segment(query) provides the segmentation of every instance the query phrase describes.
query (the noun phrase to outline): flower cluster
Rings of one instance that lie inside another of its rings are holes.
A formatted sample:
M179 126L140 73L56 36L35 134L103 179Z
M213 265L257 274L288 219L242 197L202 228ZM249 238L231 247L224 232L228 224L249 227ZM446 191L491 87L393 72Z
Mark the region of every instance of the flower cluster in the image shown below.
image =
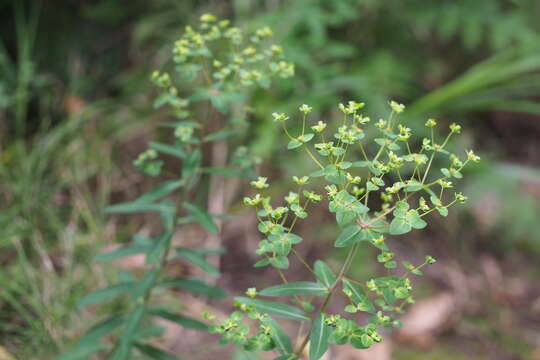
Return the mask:
M461 132L461 126L452 123L447 134L442 140L436 138L434 130L438 125L436 120L430 118L425 124L432 136L424 138L415 138L412 129L403 124L400 116L405 110L405 106L392 100L389 104L391 114L385 119L380 119L372 125L369 118L361 113L365 103L350 101L337 107L344 117L343 122L329 135L327 123L320 121L310 127L308 121L313 108L306 104L300 106L301 132L292 134L287 125L291 117L282 113L275 113L271 116L282 128L288 139L287 149L301 149L311 158L317 169L308 174L293 176L294 188L280 201L276 201L269 195L267 179L262 177L250 183L256 191L253 197L245 197L244 203L255 208L259 230L264 236L256 252L261 258L254 266L273 266L278 272L284 283L260 291L249 289L246 297L237 298L236 305L252 319L262 319L272 315L310 322L308 333L298 333L306 339L294 350L292 346L278 347L284 336L278 323L262 321L270 326L269 335L274 340L274 344L257 340L259 349L276 347L284 358L297 360L310 343L310 358L318 359L326 351L329 343L338 344L350 343L355 348L364 349L383 340L379 328L401 327L402 323L395 317L404 311L406 306L414 303L410 275L422 276L422 268L437 261L431 256L426 256L423 263L415 265L405 260L399 268L395 254L390 250L387 239L427 227L428 215L435 211L442 216L447 216L449 207L467 200L463 194L453 191L453 181L462 179L465 166L481 159L471 150L460 156L449 151L448 144L452 137ZM304 240L293 232L298 221L307 218L312 206L327 206L328 212L334 215L340 231L335 239L334 246L349 249L347 257L337 274L320 259L311 266L293 247ZM379 252L375 260L393 275L371 278L364 282L348 278L347 273L361 244L369 244ZM328 304L339 286L347 300L346 313L366 312L372 315L367 325L361 325L341 315L328 313ZM283 271L288 268L293 256L314 275L314 281L288 282ZM261 299L273 296L290 296L294 306ZM233 340L247 350L252 347L253 338L243 336L241 341ZM222 327L232 319L228 319L214 330L224 335L224 341L233 341ZM433 176L433 166L441 160L448 164ZM374 146L366 145L366 134L375 131Z

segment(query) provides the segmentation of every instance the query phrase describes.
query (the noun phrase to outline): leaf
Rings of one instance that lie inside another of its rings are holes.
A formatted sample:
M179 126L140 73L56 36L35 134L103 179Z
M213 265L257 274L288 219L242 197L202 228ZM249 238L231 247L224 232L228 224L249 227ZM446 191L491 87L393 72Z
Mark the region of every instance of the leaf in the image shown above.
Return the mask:
M144 327L140 329L134 334L133 339L134 341L138 341L146 338L153 337L157 337L162 336L165 330L165 328L161 326L154 325L150 325Z
M177 146L173 146L157 142L149 142L149 146L150 148L162 153L176 157L184 159L187 155L185 151L179 147Z
M129 360L131 355L132 340L140 324L142 319L145 315L146 309L144 305L140 304L129 314L126 320L126 324L124 327L123 332L120 339L120 343L113 355L112 360Z
M208 331L208 325L200 321L180 314L172 313L163 308L149 308L149 314L160 317L162 318L180 325L185 328L195 329L193 330Z
M269 325L272 329L272 338L276 345L278 351L283 355L291 354L293 351L293 347L290 339L286 332L282 328L277 321L270 317L265 320L265 324Z
M203 173L209 173L215 175L223 176L228 177L251 178L251 176L250 172L246 170L238 169L223 167L210 167L206 168L202 168L201 171Z
M344 247L349 246L359 241L359 236L361 229L359 226L355 225L351 225L343 230L336 240L334 246L337 247Z
M236 297L235 300L241 303L246 305L255 307L257 311L269 314L283 317L301 321L309 321L309 317L305 313L305 312L296 307L271 301L255 299L244 297Z
M300 141L296 139L291 139L287 146L287 149L291 150L299 147L303 145L304 144Z
M98 290L87 295L78 302L77 307L82 307L105 301L123 294L129 293L135 289L135 283L131 282L125 282L109 286L105 288Z
M375 312L375 308L371 300L362 287L359 285L343 279L343 288L351 291L352 294L351 299L355 304L362 304L361 309L363 311L373 313Z
M190 213L198 223L211 233L216 234L219 232L217 225L213 221L211 216L207 212L203 210L199 207L191 203L185 202L184 206Z
M171 354L166 352L151 345L147 344L136 343L135 346L141 353L151 358L151 359L162 360L177 360L177 358Z
M177 255L203 270L208 273L215 276L219 275L219 270L217 269L210 263L205 259L205 257L198 252L192 249L184 248L178 248L177 251Z
M130 256L137 254L146 252L148 250L148 246L140 245L127 245L129 246L124 246L110 252L106 253L100 254L94 257L94 261L108 261L115 260L119 258Z
M97 343L88 343L83 345L77 345L73 348L69 350L69 351L55 360L85 360L89 358L93 355L105 349L105 345Z
M276 268L281 269L288 269L289 265L289 261L287 257L285 256L277 256L275 257L271 257L268 259L270 264Z
M169 245L172 237L172 232L165 232L156 239L149 248L146 254L147 254L146 258L145 265L149 265L154 264L159 261L162 255L165 250Z
M136 201L130 202L122 203L110 206L105 209L105 213L121 213L128 214L133 213L154 211L159 212L170 212L175 210L173 206L170 205L170 203L144 203Z
M137 199L136 202L147 203L151 203L163 197L168 195L182 186L182 182L179 180L172 180L164 182L148 191Z
M224 290L216 286L210 285L200 279L178 278L176 279L171 279L161 282L159 286L162 288L179 288L197 294L202 295L213 298L224 298L228 295Z
M84 342L94 342L113 331L116 328L121 325L124 321L124 316L120 315L116 315L108 318L95 325L87 331L81 339L76 343L78 344Z
M265 296L291 296L314 295L319 296L324 295L328 293L328 289L324 286L318 283L312 282L303 282L290 282L290 283L273 286L260 291L260 295Z
M208 135L203 138L203 142L210 142L212 141L221 140L237 134L240 131L236 130L229 130L225 129L223 130L217 131Z
M314 265L314 271L317 278L323 284L328 288L331 288L334 284L336 280L336 277L330 268L326 263L321 260L317 260Z
M324 314L319 314L313 323L310 334L309 360L318 360L325 354L328 349L329 344L328 340L332 331L331 327L325 324L325 318Z
M135 290L134 290L132 295L135 300L140 297L144 297L150 288L154 286L156 281L160 274L162 268L155 266L146 273L142 279L138 282Z
M389 230L390 234L395 235L399 235L404 234L410 232L412 227L411 226L405 219L396 217L391 222Z

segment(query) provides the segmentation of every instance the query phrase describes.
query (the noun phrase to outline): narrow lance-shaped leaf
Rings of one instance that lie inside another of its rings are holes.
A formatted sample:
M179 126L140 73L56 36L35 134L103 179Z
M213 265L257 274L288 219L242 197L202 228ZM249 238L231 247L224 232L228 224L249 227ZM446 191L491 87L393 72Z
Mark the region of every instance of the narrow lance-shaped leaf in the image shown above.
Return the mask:
M174 191L180 188L182 184L180 180L173 180L164 182L148 191L137 199L136 202L145 203L151 203L161 198L170 194Z
M308 321L309 317L305 313L305 312L296 307L276 302L263 300L255 299L244 297L236 297L235 300L246 305L250 306L254 306L256 310L265 313L301 321Z
M152 359L161 360L177 360L177 358L171 354L162 350L151 345L147 344L136 343L135 346L141 353L147 356Z
M82 307L105 301L123 294L129 293L135 289L135 283L131 282L125 282L123 283L115 284L91 293L86 296L78 302L78 307Z
M160 260L161 256L168 247L172 236L172 232L165 232L157 238L148 249L145 264L150 265L155 263Z
M310 334L309 360L318 360L325 354L328 349L329 344L328 340L332 331L331 327L325 324L325 318L324 314L319 314L313 323Z
M278 322L273 319L274 318L269 317L269 318L265 320L265 323L269 325L272 329L272 337L275 343L280 354L284 355L289 354L293 352L293 348L291 340L287 334L279 324Z
M212 275L219 275L219 271L210 263L209 263L201 253L195 250L186 248L177 249L177 255L182 258L188 261L194 265L197 266L206 272Z
M112 360L129 360L131 355L132 341L137 329L139 328L141 321L144 316L146 311L146 307L142 304L140 304L127 316L125 325L120 339L120 343L113 354Z
M163 308L149 308L149 314L160 317L162 318L180 325L183 327L192 329L197 330L204 331L208 330L208 325L196 319L191 318L183 315L170 312Z
M159 286L162 288L172 288L170 287L179 288L197 294L206 296L214 298L223 298L227 296L227 293L222 289L218 287L210 285L200 279L195 279L179 278L177 279L171 279L161 282Z
M155 142L150 142L149 145L150 148L162 153L177 157L182 159L186 157L186 153L184 150L177 146L173 146L166 144Z
M318 280L328 288L331 288L334 284L336 280L336 277L330 268L326 263L321 260L317 260L314 265L314 271L316 276Z
M319 296L328 294L328 289L323 285L319 283L311 282L290 282L292 283L283 284L270 287L265 289L260 292L260 295L265 296L288 296L315 295Z
M148 250L148 246L140 245L128 245L119 248L110 252L100 254L94 257L94 261L110 261L115 260L119 258L130 256L146 252Z
M186 202L183 206L187 209L197 222L210 232L214 234L218 234L218 228L214 222L213 222L212 218L208 213L197 206Z

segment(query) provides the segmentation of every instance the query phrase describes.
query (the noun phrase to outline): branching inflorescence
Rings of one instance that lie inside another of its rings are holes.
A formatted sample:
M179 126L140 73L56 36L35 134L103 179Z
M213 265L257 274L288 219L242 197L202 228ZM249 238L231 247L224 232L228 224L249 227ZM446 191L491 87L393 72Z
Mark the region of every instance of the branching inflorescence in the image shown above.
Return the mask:
M364 105L351 100L347 105L339 104L339 109L343 114L343 121L334 134L327 134L327 124L321 121L308 127L308 117L313 108L304 104L298 109L302 114L301 134L292 134L286 124L290 117L282 113L272 113L273 118L283 129L289 141L287 148L304 151L318 169L307 176L294 176L295 190L288 193L281 204L273 204L271 197L266 194L267 178L261 177L250 183L258 192L253 196L244 198L244 203L255 208L259 223L258 229L266 237L259 242L257 253L261 258L254 267L273 266L284 283L258 291L255 287L248 289L245 297L237 297L235 303L238 308L228 319L216 322L211 330L222 335L222 343L233 343L248 351L275 350L279 353L278 359L299 359L309 349L309 359L319 359L328 349L329 344L350 344L357 349L365 349L383 340L379 330L383 328L397 328L402 325L395 315L402 313L407 305L414 303L410 275L422 275L422 268L436 261L428 255L423 263L416 265L406 261L402 262L404 270L400 271L386 240L386 236L402 235L427 226L426 216L435 211L447 217L449 206L466 201L466 196L453 191L452 179L462 179L462 170L468 163L480 161L473 151L467 151L464 161L447 150L448 141L462 130L458 124L451 124L448 134L441 143L435 137L434 128L438 125L433 118L424 123L430 129L431 137L413 140L411 129L400 123L400 115L406 106L390 101L390 115L386 120L380 119L374 123L360 112ZM336 274L323 260L317 260L312 267L293 247L304 239L294 233L295 226L300 219L306 219L313 206L327 206L330 213L334 214L340 232L334 243L335 248L348 248L348 254ZM391 275L358 281L346 276L361 245L371 245L379 251L377 259ZM312 276L312 281L289 282L284 272L289 266L290 256L301 263ZM299 321L298 340L295 346L287 334L273 316ZM333 297L344 295L348 302L341 314L330 314L329 307ZM365 144L365 133L370 126L380 135L374 139L376 152L369 154L372 147ZM449 164L436 175L432 174L434 159L438 155L446 159ZM370 314L366 324L358 324L350 315L359 312ZM258 332L252 332L245 320L245 316L259 323ZM291 304L261 299L265 297L288 297ZM356 154L360 154L361 160L355 161ZM415 143L420 148L413 152Z

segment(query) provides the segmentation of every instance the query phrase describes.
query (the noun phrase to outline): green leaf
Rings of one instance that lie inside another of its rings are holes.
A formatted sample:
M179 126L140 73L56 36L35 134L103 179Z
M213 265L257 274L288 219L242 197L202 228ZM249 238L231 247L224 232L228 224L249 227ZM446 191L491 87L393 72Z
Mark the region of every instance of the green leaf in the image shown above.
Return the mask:
M171 354L166 352L151 345L147 344L136 343L135 346L141 353L151 358L151 359L162 360L177 360L177 358Z
M134 341L138 341L144 339L152 337L157 337L162 336L165 331L165 328L161 326L153 325L149 325L140 329L134 334L133 339Z
M182 186L181 180L173 180L164 182L157 186L153 188L137 199L135 202L146 203L151 203L163 197L168 195Z
M124 294L132 292L135 288L135 283L131 282L125 282L109 286L105 288L98 290L87 295L78 302L77 306L82 307L98 303L118 296Z
M159 212L175 212L174 206L171 206L170 203L146 203L135 201L133 202L121 203L107 207L105 210L106 213L121 213L128 214L133 213L154 211Z
M195 250L181 247L183 248L177 249L177 255L203 270L208 273L215 276L219 275L219 271L210 263L209 263L201 253Z
M289 354L293 352L293 348L291 340L287 334L282 328L277 321L270 317L268 317L264 322L272 328L272 338L276 345L278 351L283 355Z
M391 222L389 230L390 234L395 235L399 235L404 234L410 232L412 227L411 226L405 219L396 217Z
M287 149L291 150L299 147L303 145L304 144L300 141L296 139L291 139L287 146Z
M125 325L120 339L120 343L113 355L112 360L129 360L131 355L131 350L133 337L138 329L142 319L146 313L146 309L144 305L140 304L127 316Z
M289 265L289 261L287 257L285 256L275 256L277 257L273 257L269 258L269 263L276 268L281 269L288 269Z
M166 280L160 283L159 287L164 288L178 288L197 294L202 295L213 298L224 298L228 295L224 290L218 287L210 285L200 279L176 278L178 279L172 279Z
M329 344L328 340L330 336L332 331L331 327L325 324L325 318L324 314L319 314L312 324L310 335L310 339L309 360L318 360L325 354L328 349Z
M116 315L108 318L95 325L90 329L86 333L77 343L86 342L94 342L113 331L116 328L121 325L124 321L124 316L120 315Z
M423 184L422 183L415 180L410 180L407 184L405 188L405 191L408 192L412 192L420 190L423 188Z
M141 253L145 253L148 249L148 246L140 245L127 245L107 253L100 254L94 257L94 261L109 261L124 257L130 256Z
M343 230L336 240L334 246L337 247L344 247L349 246L359 241L360 241L360 233L361 229L359 226L355 225L351 225Z
M291 282L290 283L273 286L260 291L260 295L265 296L290 296L315 295L319 296L328 294L328 289L324 286L318 283L312 282Z
M361 304L361 310L366 312L375 313L375 308L371 300L362 287L359 285L343 279L343 288L351 291L352 294L351 299L355 304Z
M448 214L448 209L445 207L438 207L436 208L440 215L444 217L446 217Z
M105 349L105 345L98 343L86 343L80 345L78 344L73 348L69 350L69 351L55 360L84 360L88 359L93 355Z
M305 313L305 312L296 307L271 301L255 299L244 297L236 297L235 300L241 303L246 305L255 307L256 310L260 312L301 321L309 321L309 317Z
M149 142L149 146L150 148L162 153L176 157L184 159L187 155L185 151L179 147L177 146L173 146L157 142Z
M159 261L162 255L165 250L169 245L173 234L172 232L165 232L156 239L148 249L146 258L145 265L149 265L154 264Z
M217 225L214 223L210 214L203 210L199 207L193 204L185 202L184 206L190 213L198 223L210 232L217 235L219 231Z
M314 271L316 276L318 280L328 288L331 288L334 284L336 280L336 277L330 268L326 263L321 260L317 260L314 265Z
M203 142L209 142L224 139L234 135L238 134L239 130L234 130L222 129L224 130L217 131L208 135L203 138Z
M157 316L180 325L183 327L203 331L208 331L208 325L198 320L179 314L172 313L163 308L150 308L148 312L153 316Z
M137 284L136 288L132 294L133 298L144 297L149 289L155 285L156 281L159 276L161 271L160 267L154 266L156 267L151 268Z
M206 168L202 168L200 173L209 173L215 175L223 176L227 177L250 178L252 177L249 171L245 170L231 168L223 167L210 167Z

